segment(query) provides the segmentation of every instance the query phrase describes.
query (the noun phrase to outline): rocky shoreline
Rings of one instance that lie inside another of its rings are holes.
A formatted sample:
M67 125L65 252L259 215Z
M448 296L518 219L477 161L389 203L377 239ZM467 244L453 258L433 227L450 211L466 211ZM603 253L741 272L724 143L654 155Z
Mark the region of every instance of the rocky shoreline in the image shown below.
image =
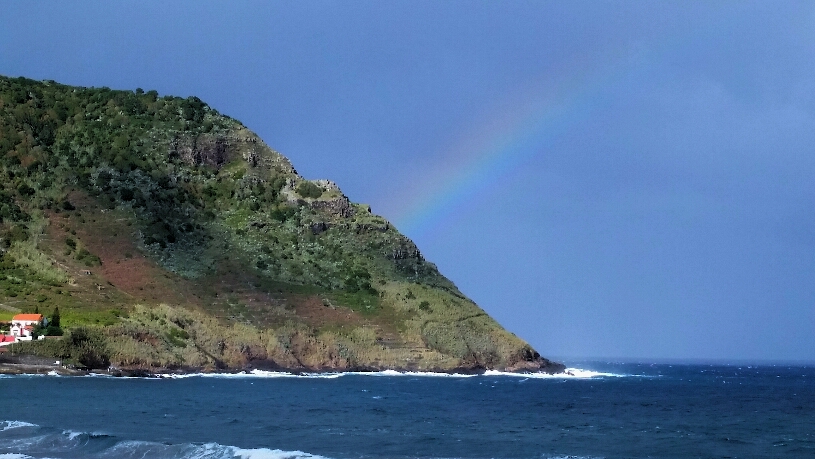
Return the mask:
M77 376L100 375L119 377L157 378L198 374L245 374L257 370L302 375L352 373L372 373L386 371L394 371L402 373L418 372L416 368L378 368L370 367L350 368L342 370L332 369L307 369L299 368L295 369L276 366L250 366L238 369L218 369L210 367L148 368L135 367L131 368L110 367L106 369L85 369L63 364L57 360L29 355L17 355L15 356L0 356L0 375L42 375ZM472 375L482 374L490 369L480 367L461 367L450 369L439 369L420 372L425 373ZM505 370L509 373L538 373L557 374L565 372L565 366L559 363L549 362L547 366L534 371L528 368L511 370Z

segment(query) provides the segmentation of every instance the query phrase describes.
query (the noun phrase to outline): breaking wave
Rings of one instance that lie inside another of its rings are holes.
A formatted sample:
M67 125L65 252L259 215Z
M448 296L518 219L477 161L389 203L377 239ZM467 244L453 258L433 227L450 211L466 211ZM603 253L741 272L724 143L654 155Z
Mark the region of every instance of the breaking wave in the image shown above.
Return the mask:
M334 379L349 375L376 377L419 377L442 378L470 378L482 376L499 376L541 379L581 379L611 377L624 377L629 375L594 371L575 368L568 368L562 373L551 374L542 372L534 373L518 373L489 370L482 373L467 374L463 373L415 372L402 372L394 370L388 370L373 372L347 372L325 373L295 373L259 370L255 370L233 373L201 373L179 374L161 374L156 376L162 378L177 379L198 377L211 378L292 378L315 379Z
M576 368L567 368L564 372L552 374L546 373L514 373L489 370L484 373L485 376L499 376L518 377L540 379L585 379L611 377L626 377L631 375L613 373L601 372Z
M78 432L67 430L59 430L19 421L0 421L0 459L37 459L41 458L68 459L90 457L102 459L115 458L195 459L325 459L328 458L299 451L286 451L266 448L248 449L214 443L197 444L193 443L167 444L147 441L125 440L103 433Z
M0 459L70 459L91 457L97 459L125 459L134 458L169 459L331 459L321 456L299 451L287 451L276 449L259 448L249 449L215 443L187 443L169 444L149 441L125 440L100 432L80 432L54 429L20 421L0 421ZM594 459L588 456L551 456L543 455L547 459Z
M581 379L638 376L634 375L603 372L576 368L567 368L564 372L552 374L541 372L528 372L518 373L489 370L482 373L456 373L424 372L420 371L408 372L389 370L370 372L336 372L314 373L297 373L278 371L252 370L229 373L207 373L203 372L178 374L168 373L160 373L146 377L137 377L141 379L175 379L198 378L218 378L225 379L258 378L267 379L282 378L305 379L335 379L350 375L376 377L417 377L440 378L470 378L482 376L489 376L514 377L538 379ZM31 377L64 377L53 371L45 374L4 375L0 373L0 378ZM96 373L90 373L84 377L120 379L118 376Z

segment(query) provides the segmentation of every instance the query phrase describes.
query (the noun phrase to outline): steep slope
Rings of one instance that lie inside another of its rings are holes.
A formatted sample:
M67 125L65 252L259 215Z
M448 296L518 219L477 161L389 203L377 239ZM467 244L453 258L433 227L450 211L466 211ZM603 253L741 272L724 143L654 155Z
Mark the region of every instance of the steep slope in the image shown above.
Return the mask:
M2 163L0 201L0 314L38 309L46 314L58 305L66 339L31 345L31 351L59 356L90 366L112 364L123 367L154 369L263 367L295 369L498 369L560 371L563 367L540 357L530 346L502 328L424 259L414 243L366 206L350 202L335 183L325 180L309 181L298 175L291 163L237 121L220 114L196 98L159 97L155 91L116 91L105 88L82 88L18 78L0 78L0 159Z

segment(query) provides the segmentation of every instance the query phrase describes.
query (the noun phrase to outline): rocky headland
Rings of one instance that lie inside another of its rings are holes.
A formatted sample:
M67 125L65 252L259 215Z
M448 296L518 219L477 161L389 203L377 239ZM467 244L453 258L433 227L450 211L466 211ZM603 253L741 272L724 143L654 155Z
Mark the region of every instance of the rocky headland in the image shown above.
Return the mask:
M424 258L417 246L368 206L351 202L330 180L308 180L298 174L290 162L235 119L222 115L197 98L160 97L155 91L123 91L65 86L54 82L0 77L0 323L15 311L40 311L51 318L58 309L59 322L37 333L63 336L17 345L20 352L60 363L55 371L68 373L110 368L122 375L170 372L241 371L255 368L295 372L403 370L407 371L476 372L487 370L561 372L564 366L545 359L528 344L499 325ZM0 372L12 372L35 364L0 362Z

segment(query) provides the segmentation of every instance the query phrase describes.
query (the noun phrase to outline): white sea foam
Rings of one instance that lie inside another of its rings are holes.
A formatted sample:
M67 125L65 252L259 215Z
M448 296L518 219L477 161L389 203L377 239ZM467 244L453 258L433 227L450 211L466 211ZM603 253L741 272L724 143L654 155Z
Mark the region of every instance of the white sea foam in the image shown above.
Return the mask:
M384 376L389 377L396 376L419 377L442 377L465 378L478 376L478 374L445 373L437 372L424 372L416 371L402 372L394 370L383 370L385 371L371 372L351 372L345 373L350 375L373 376Z
M43 373L22 373L20 374L0 374L0 378L13 378L34 377L43 377L48 376L47 374Z
M322 456L314 455L298 451L284 451L276 449L275 450L265 449L245 449L233 448L232 451L235 458L246 459L327 459Z
M551 374L542 372L524 373L519 373L488 370L480 374L449 373L435 372L409 371L405 372L393 370L388 370L369 372L342 372L320 373L294 373L278 371L255 370L233 373L201 373L179 374L160 374L158 378L175 379L194 378L198 377L211 378L261 378L265 379L284 378L315 379L336 379L347 375L378 377L421 377L444 378L469 378L481 376L500 376L542 379L582 379L606 377L624 377L628 375L573 368L568 368L562 373Z
M100 450L95 450L93 456L102 459L128 457L140 457L186 459L330 459L300 451L288 451L277 449L259 448L251 449L213 443L182 443L170 444L147 441L133 440L117 441L111 438L115 442ZM32 457L23 453L35 448L44 447L49 450L67 453L68 457L84 457L91 442L109 435L103 433L83 432L68 430L58 431L51 429L43 429L36 425L21 421L0 421L0 432L23 427L37 427L32 435L20 438L3 438L0 446L5 452L0 454L0 459L28 459Z
M552 374L540 372L530 373L517 373L489 370L484 373L485 376L503 376L518 377L536 379L585 379L605 377L624 377L629 375L593 371L576 368L566 368L564 372Z
M326 379L335 379L341 377L343 373L302 373L298 374L285 372L258 370L252 370L247 374L254 377L267 378L288 378L292 377L299 378Z
M24 427L38 427L34 424L29 423L22 421L7 420L5 421L0 421L0 432L12 429Z
M421 377L444 378L469 378L481 376L498 376L517 377L537 379L583 379L609 377L624 377L637 375L620 374L573 368L567 368L564 372L552 374L542 372L518 373L493 370L488 370L482 373L470 373L472 374L415 371L404 371L388 370L368 372L336 372L314 373L294 373L281 371L253 370L230 373L214 373L158 374L146 377L139 377L136 379L154 379L216 378L233 379L252 378L270 379L279 378L314 379L336 379L348 375L378 377ZM91 373L83 377L122 379L126 380L131 378L122 378L118 376L98 373ZM29 375L0 375L0 377L54 376L62 377L54 371L47 374Z
M172 379L181 379L197 377L210 378L225 378L227 379L234 378L238 379L243 378L266 378L270 379L277 378L298 378L321 379L335 379L341 377L344 373L294 373L274 371L258 370L252 370L243 372L231 373L201 373L179 374L163 374L157 375L161 378Z
M69 431L64 431L63 434L67 436L69 440L73 440L78 437L79 437L84 433L80 432L73 431L67 430Z
M478 376L477 374L462 374L430 372L401 372L393 370L387 370L372 372L341 372L319 373L295 373L275 371L257 370L255 370L233 373L201 373L179 374L163 374L157 375L161 378L174 379L180 379L196 377L217 378L290 378L313 379L336 379L341 377L350 375L380 377L406 376L417 377L447 377L462 378Z

